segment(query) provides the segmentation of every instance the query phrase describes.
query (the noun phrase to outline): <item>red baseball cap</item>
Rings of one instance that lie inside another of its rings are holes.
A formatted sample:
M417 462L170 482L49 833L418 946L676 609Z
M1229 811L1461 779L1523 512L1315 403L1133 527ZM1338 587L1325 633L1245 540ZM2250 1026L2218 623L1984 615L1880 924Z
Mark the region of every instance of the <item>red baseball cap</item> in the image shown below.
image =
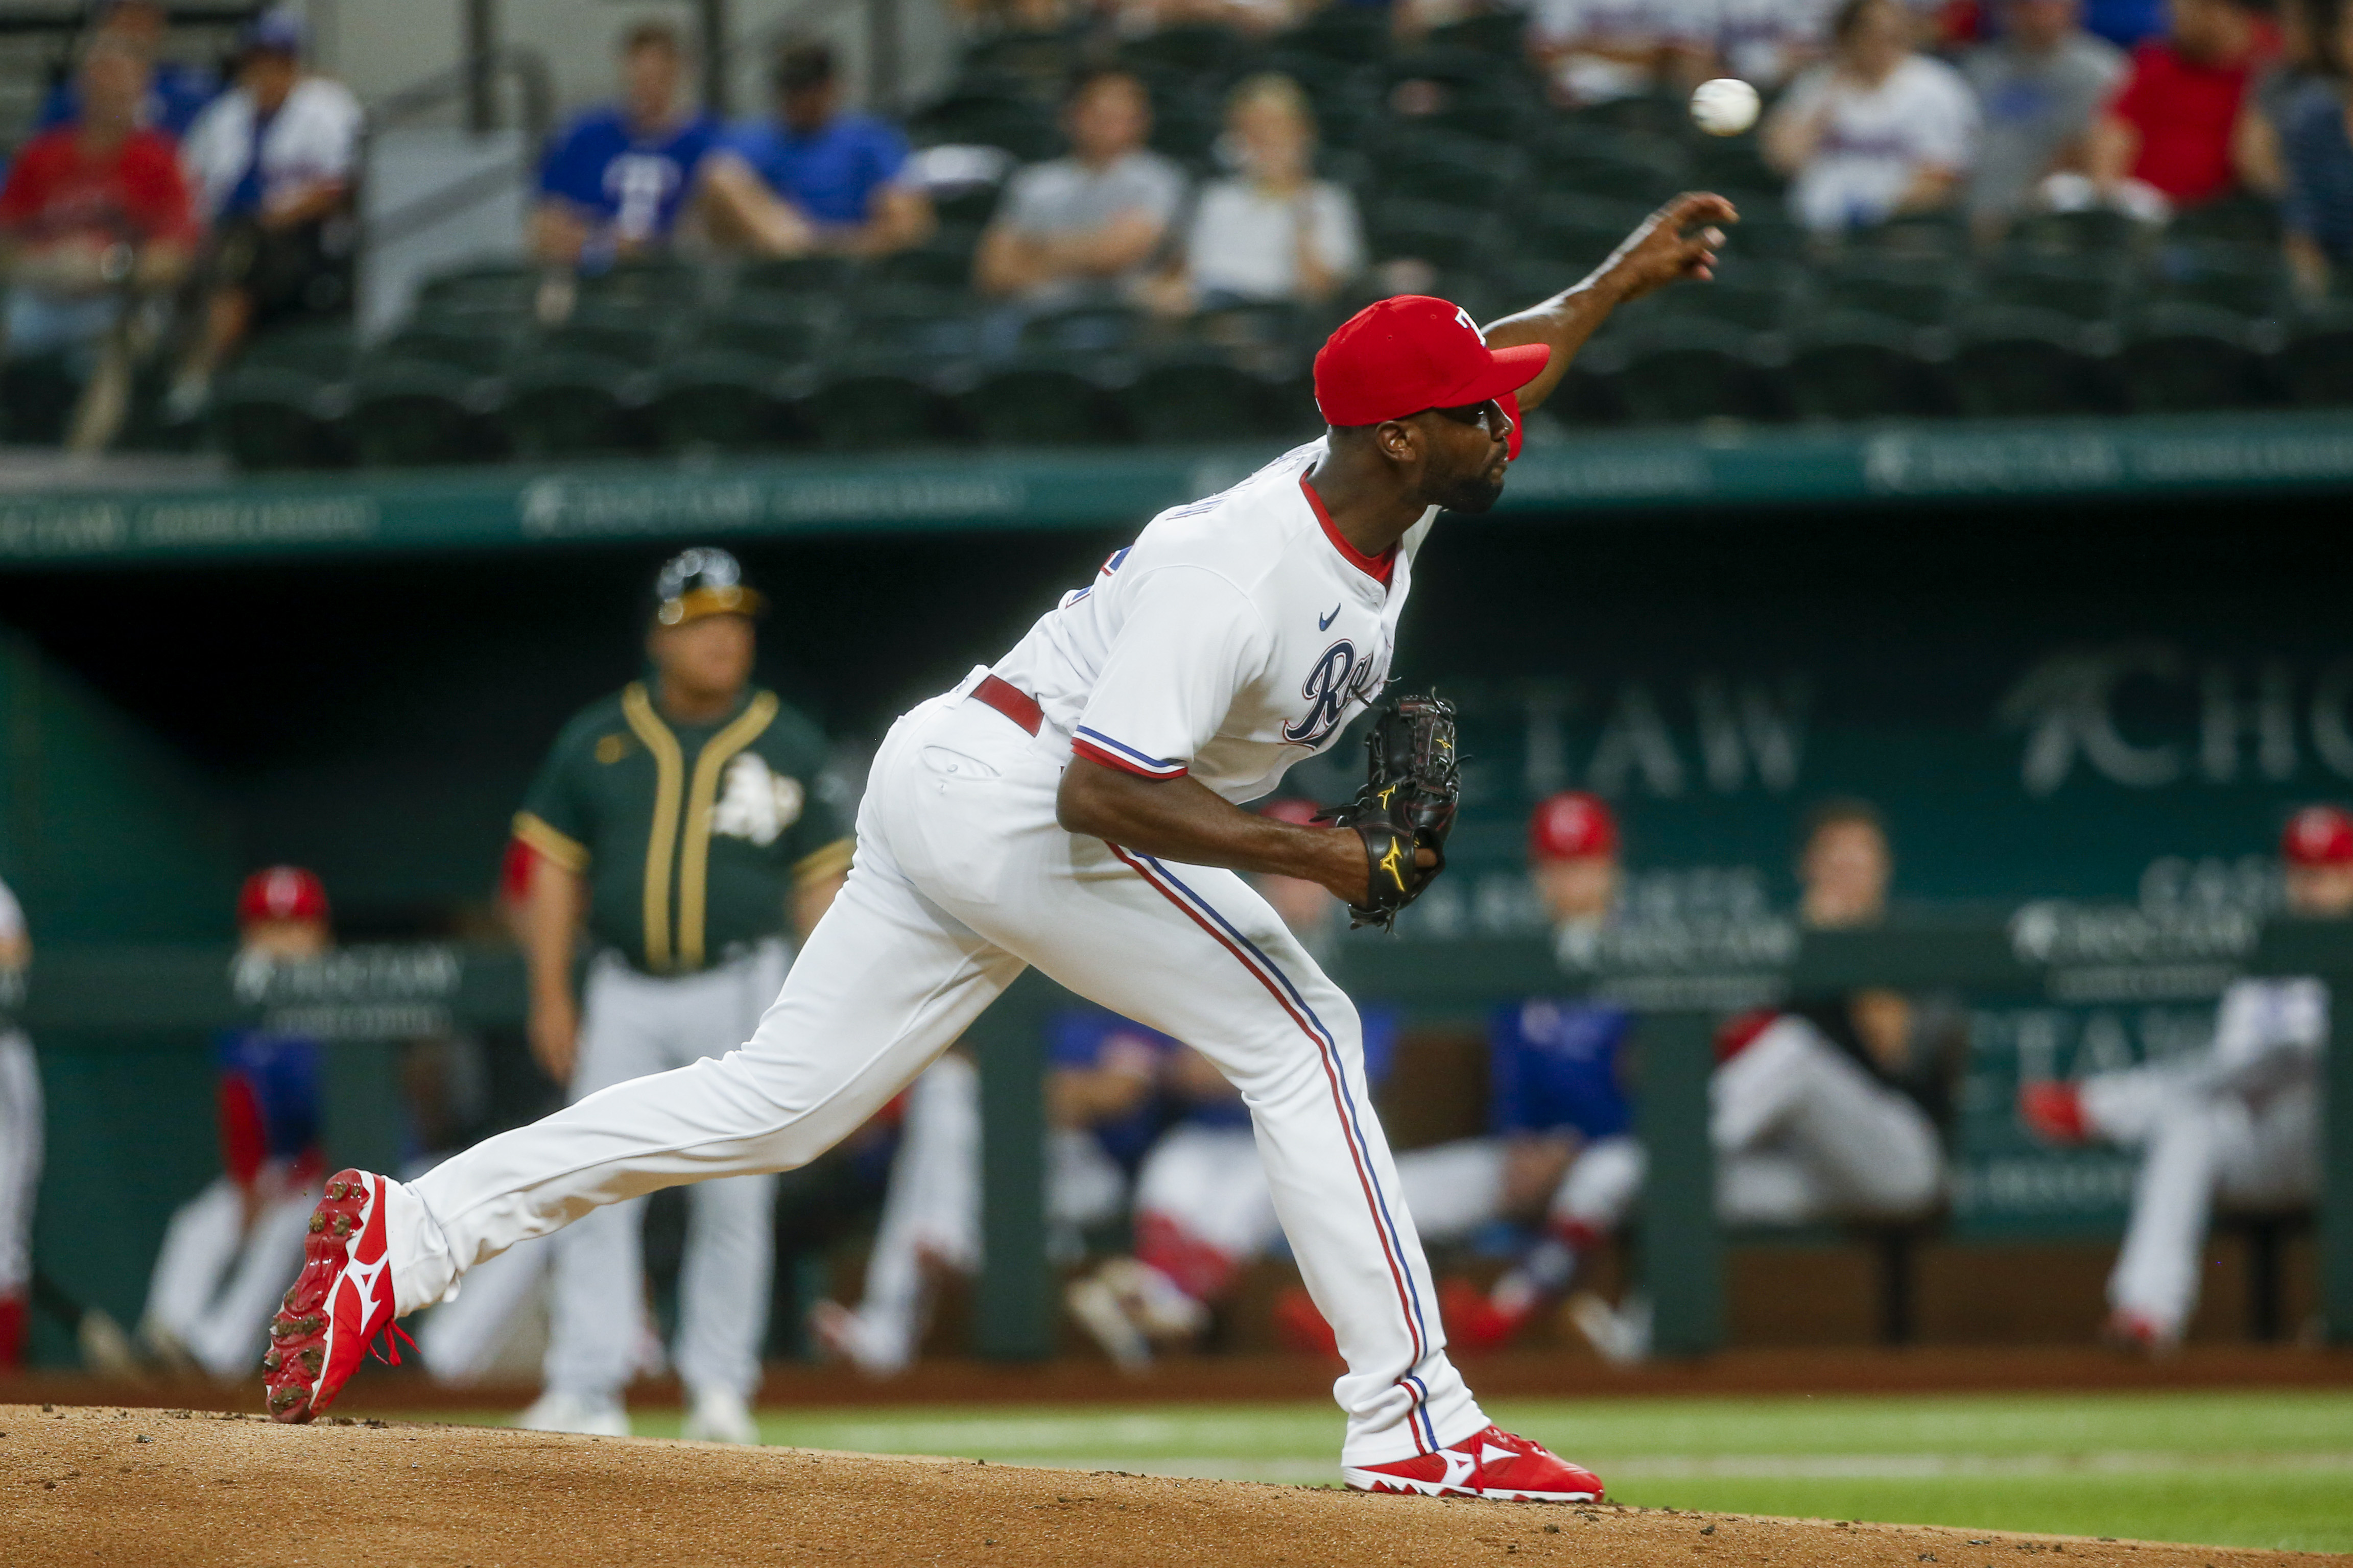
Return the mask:
M1552 351L1543 343L1490 350L1470 313L1456 305L1432 297L1407 295L1375 302L1341 325L1319 351L1314 363L1314 393L1322 416L1334 426L1365 426L1404 417L1428 409L1468 406L1511 396L1545 369Z
M1537 860L1559 860L1613 855L1619 847L1619 835L1613 814L1604 800L1588 792L1567 791L1549 795L1535 807L1529 823L1529 851Z
M2289 820L2282 836L2281 855L2290 865L2300 868L2316 868L2353 864L2353 814L2335 805L2316 805L2300 809Z
M322 883L315 873L304 868L282 865L259 869L247 879L239 895L237 918L241 925L261 921L326 921L329 918L329 905Z

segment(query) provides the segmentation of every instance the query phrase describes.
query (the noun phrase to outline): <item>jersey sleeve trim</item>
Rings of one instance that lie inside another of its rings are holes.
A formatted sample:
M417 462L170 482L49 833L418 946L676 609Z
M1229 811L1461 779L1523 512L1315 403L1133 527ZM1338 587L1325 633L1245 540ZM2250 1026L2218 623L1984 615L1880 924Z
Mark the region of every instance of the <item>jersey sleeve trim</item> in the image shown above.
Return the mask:
M1184 775L1189 771L1187 763L1153 757L1082 724L1076 730L1072 742L1072 751L1095 762L1148 778L1167 779Z
M585 873L591 862L591 853L587 846L560 831L534 814L523 810L516 814L512 822L512 836L530 846L533 850L574 874Z
M796 889L805 889L845 873L849 869L856 844L854 838L846 837L836 840L804 857L794 864L791 869L792 881Z

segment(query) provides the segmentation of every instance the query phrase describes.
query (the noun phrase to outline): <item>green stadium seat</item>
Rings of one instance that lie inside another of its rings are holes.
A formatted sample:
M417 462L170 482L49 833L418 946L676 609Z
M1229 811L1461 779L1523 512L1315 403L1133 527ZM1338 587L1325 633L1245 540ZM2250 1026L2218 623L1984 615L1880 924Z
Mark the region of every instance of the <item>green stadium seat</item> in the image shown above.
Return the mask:
M2221 241L2166 243L2152 253L2145 273L2145 287L2152 300L2200 305L2253 318L2276 316L2287 304L2292 284L2278 247Z
M1573 123L1556 126L1534 147L1537 175L1546 192L1573 192L1583 195L1631 202L1650 211L1691 184L1688 161L1678 144L1661 138Z
M2353 407L2353 300L2313 304L2296 311L2286 322L2284 342L2272 356L2271 373L2284 395L2295 405L2309 407Z
M876 258L866 265L860 276L860 286L909 287L959 290L970 285L981 226L944 224L923 245Z
M1389 19L1385 10L1369 7L1329 5L1313 13L1303 24L1274 37L1269 43L1274 50L1315 55L1344 63L1360 64L1380 60L1389 48Z
M1587 270L1599 263L1647 216L1651 209L1640 203L1549 192L1537 196L1512 216L1512 228L1518 254Z
M691 309L702 302L705 283L704 270L675 258L651 258L617 263L601 273L582 273L577 285L580 301L600 307L668 312L683 308Z
M1778 198L1784 195L1784 178L1763 161L1756 132L1734 137L1701 137L1689 145L1689 178L1694 186L1728 195L1735 191L1761 193Z
M1482 265L1504 250L1502 226L1483 211L1427 201L1391 199L1377 203L1367 216L1366 231L1373 256L1377 261L1414 258L1446 270L1468 270Z
M580 349L558 347L527 353L510 367L505 378L506 395L498 418L516 458L544 460L607 455L638 444L628 416L644 405L652 390L651 379L629 362Z
M1153 150L1201 172L1213 167L1215 147L1225 130L1225 111L1221 98L1214 93L1191 89L1155 92L1150 144Z
M961 61L965 74L1018 89L1024 88L1041 102L1053 102L1071 72L1082 63L1086 45L1083 27L1050 29L1027 29L1002 33L966 44Z
M417 291L417 307L437 309L467 308L496 310L512 313L529 313L546 274L535 262L501 261L472 264L440 273L427 280Z
M2136 248L2147 236L2147 226L2115 209L2101 207L2074 211L2030 214L2018 220L2010 230L2009 244L2022 250L2080 255L2116 254Z
M738 293L791 294L834 298L849 290L858 279L858 267L849 258L835 256L810 256L798 258L762 259L745 263L736 275L735 287Z
M1615 378L1618 394L1630 417L1639 423L1686 423L1713 418L1754 418L1770 412L1770 401L1750 353L1749 335L1719 323L1666 316L1655 319L1629 332L1624 367Z
M1162 26L1147 35L1121 42L1113 58L1118 66L1143 75L1171 73L1195 78L1223 79L1244 66L1250 51L1243 36L1230 27L1207 23L1190 23Z
M2257 375L2262 357L2258 329L2238 313L2198 304L2161 303L2149 306L2126 327L2117 358L2117 378L2127 406L2135 413L2195 412L2244 406L2256 401L2262 393Z
M1142 309L1119 302L1075 306L1030 317L1023 325L1019 342L1023 351L1046 353L1099 353L1127 349L1135 345L1146 330L1148 318Z
M859 348L867 352L911 356L940 363L967 358L980 351L980 328L975 301L964 292L902 287L879 287L860 291L852 302L848 333Z
M1514 145L1417 127L1411 122L1393 120L1383 125L1367 152L1380 197L1442 204L1458 208L1492 209L1530 189L1527 157Z
M1629 332L1606 325L1572 360L1552 397L1536 412L1537 420L1548 416L1556 423L1572 430L1624 424L1630 416L1619 382L1628 361Z
M1679 316L1723 321L1751 331L1768 331L1787 325L1802 284L1803 273L1786 264L1726 258L1713 279L1664 290L1656 299L1666 312Z
M479 311L419 314L377 346L379 351L402 358L442 364L479 376L491 374L510 357L519 321L503 314L491 315Z
M210 415L216 442L238 468L249 471L297 469L330 466L341 456L336 437L337 418L349 410L349 389L301 369L248 363L227 371L215 386Z
M1028 83L968 74L940 99L908 119L906 128L910 140L918 146L965 143L999 147L1025 163L1058 156L1064 143L1053 106L1030 95Z
M868 451L934 443L961 435L954 406L939 389L934 364L921 356L861 350L841 355L823 367L813 390L797 404L797 421L826 448L842 451Z
M1079 353L1026 353L1010 363L986 374L955 399L965 425L985 442L995 445L1027 446L1092 445L1119 439L1127 432L1120 402L1102 374L1103 356Z
M1601 126L1669 138L1686 135L1689 124L1687 106L1680 95L1651 94L1630 96L1579 107L1567 112L1566 118L1574 122Z
M670 313L631 305L583 300L562 324L541 328L533 340L533 350L592 355L611 360L640 369L652 364L664 353L681 319L692 313L686 306Z
M1233 355L1205 344L1161 352L1148 359L1141 374L1118 393L1126 426L1141 440L1153 444L1264 439L1274 416L1272 386L1239 366Z
M1867 253L1845 253L1831 258L1814 269L1812 279L1815 302L1821 307L1861 311L1922 326L1936 326L1949 321L1968 298L1969 280L1967 272L1938 258L1890 256Z
M457 463L487 455L491 444L482 425L484 396L480 379L455 367L431 362L373 355L363 360L355 372L347 429L355 459L367 467L400 467Z
M792 366L761 354L718 347L703 347L662 365L645 415L658 447L669 453L758 451L792 444L806 435L796 415L797 395L813 384L813 374L807 366Z
M2097 411L2111 402L2104 371L2113 349L2112 334L2105 327L2089 325L2059 312L2020 306L1995 306L1971 310L1955 326L1956 349L1945 374L1958 411L1978 417L2021 417Z
M1803 419L1852 421L1939 412L1936 378L1918 349L1919 328L1901 320L1841 310L1812 320L1794 334L1789 355L1779 380L1791 409Z
M1335 59L1326 56L1280 50L1264 57L1263 69L1293 78L1308 95L1314 115L1324 156L1356 148L1385 120L1386 112L1378 68Z
M2131 272L2124 258L2106 256L2068 256L2011 250L1989 260L1978 271L1978 290L1988 304L2057 311L2080 321L2112 321L2121 313L2128 295Z
M1427 48L1456 56L1482 56L1517 67L1524 57L1524 41L1527 24L1525 15L1516 10L1497 10L1472 15L1466 18L1430 28L1423 39Z
M358 349L355 335L348 322L310 322L268 331L250 339L238 355L238 363L300 370L331 382L349 375Z
M1877 224L1851 229L1845 237L1849 247L1865 248L1883 255L1962 258L1970 250L1970 238L1965 219L1958 211L1949 210L1900 216Z
M2171 242L2212 241L2276 247L2282 239L2278 206L2274 201L2248 195L2233 195L2179 211L2166 226L2165 237Z

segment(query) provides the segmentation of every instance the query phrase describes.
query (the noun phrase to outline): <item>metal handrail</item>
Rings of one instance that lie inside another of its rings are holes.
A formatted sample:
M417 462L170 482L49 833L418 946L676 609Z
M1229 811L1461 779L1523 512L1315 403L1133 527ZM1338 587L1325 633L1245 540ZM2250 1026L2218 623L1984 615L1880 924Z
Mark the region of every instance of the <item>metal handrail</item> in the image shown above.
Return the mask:
M463 100L469 104L475 132L492 130L491 89L501 76L512 76L519 89L527 159L545 142L554 120L553 78L545 60L533 50L508 45L481 58L466 60L424 78L368 105L363 145L385 130ZM503 191L514 170L502 168L473 173L364 224L363 248L394 241L418 231Z

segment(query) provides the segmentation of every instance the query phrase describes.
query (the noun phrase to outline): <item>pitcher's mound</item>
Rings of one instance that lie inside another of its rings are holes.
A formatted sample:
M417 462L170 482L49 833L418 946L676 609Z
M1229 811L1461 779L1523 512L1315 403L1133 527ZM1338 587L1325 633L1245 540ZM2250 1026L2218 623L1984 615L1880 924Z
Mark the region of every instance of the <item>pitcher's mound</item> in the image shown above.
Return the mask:
M993 1466L967 1461L554 1436L497 1429L365 1422L290 1428L250 1415L0 1405L0 1561L11 1564L470 1565L473 1568L683 1568L745 1564L998 1564L1434 1565L1518 1561L1648 1568L1875 1564L2018 1568L2021 1551L2092 1568L2242 1568L2290 1561L2295 1554L1646 1510L1366 1497L1335 1490Z

